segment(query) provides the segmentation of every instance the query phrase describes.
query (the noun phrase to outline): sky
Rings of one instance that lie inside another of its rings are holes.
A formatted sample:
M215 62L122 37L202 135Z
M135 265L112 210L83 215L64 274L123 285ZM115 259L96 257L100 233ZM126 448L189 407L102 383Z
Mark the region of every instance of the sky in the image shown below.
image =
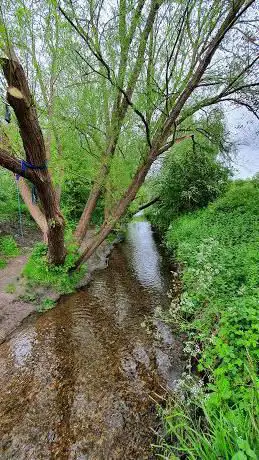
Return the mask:
M244 179L252 176L259 172L259 120L251 113L247 109L239 107L240 108L235 108L228 106L225 110L227 127L230 133L230 139L236 143L237 155L234 162L235 173L234 177Z

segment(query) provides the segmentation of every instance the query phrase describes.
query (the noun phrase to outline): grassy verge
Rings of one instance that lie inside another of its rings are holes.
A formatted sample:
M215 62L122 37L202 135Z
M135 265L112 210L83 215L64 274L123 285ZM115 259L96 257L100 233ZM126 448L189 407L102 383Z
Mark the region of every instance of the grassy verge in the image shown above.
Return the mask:
M173 301L166 320L187 334L185 350L190 358L189 367L185 376L177 403L169 403L162 415L164 422L164 435L159 453L162 458L215 459L219 458L236 460L257 459L259 454L258 407L258 394L259 382L256 368L259 356L258 341L259 323L258 319L259 303L259 184L257 180L235 182L224 195L205 209L179 217L170 226L165 237L167 246L182 264L182 284L183 288L180 298ZM201 381L194 384L191 370L195 362Z

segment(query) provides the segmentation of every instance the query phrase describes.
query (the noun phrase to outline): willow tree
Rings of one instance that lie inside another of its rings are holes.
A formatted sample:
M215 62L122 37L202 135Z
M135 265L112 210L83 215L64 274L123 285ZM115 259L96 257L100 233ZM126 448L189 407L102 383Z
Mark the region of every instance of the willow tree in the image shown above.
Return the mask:
M84 111L80 115L84 134L91 144L91 150L98 158L94 183L75 233L80 249L78 265L88 258L109 234L135 198L150 168L160 155L168 151L174 155L174 145L194 135L187 121L194 117L198 119L210 107L222 102L244 105L257 116L257 92L258 45L253 30L258 15L253 0L182 0L120 0L113 6L107 1L92 0L80 2L71 0L53 3L58 11L61 26L70 24L73 39L69 50L71 62L77 62L84 77L77 89L78 94L88 94L92 104L85 102L89 112L84 116L91 122L83 124ZM28 89L28 84L20 62L10 54L2 60L4 73L8 84L7 97L16 114L28 163L38 166L46 163L46 152L35 107ZM48 227L49 252L61 255L50 259L56 263L64 259L63 231L64 227L56 194L47 169L37 170L28 168L25 176L37 186ZM93 213L101 196L105 198L105 210L101 227L91 239L87 240L87 233ZM0 164L15 172L21 172L20 163L6 152L0 149ZM9 76L14 67L19 74L15 81Z
M120 183L119 170L112 191L115 197L108 202L109 210L98 233L85 244L79 262L89 257L114 227L135 197L152 165L161 154L173 148L174 144L180 142L193 134L188 126L188 119L210 106L224 101L244 105L256 115L256 88L259 82L254 78L258 60L258 45L253 34L254 8L250 10L253 0L220 1L189 0L181 2L176 1L150 0L129 1L120 0L117 6L109 10L108 21L104 2L93 1L80 7L76 2L62 2L59 9L64 18L68 21L80 40L80 48L75 49L86 69L94 72L96 81L100 82L98 92L109 86L110 90L108 101L105 91L106 115L101 127L104 134L103 141L105 145L94 185L75 233L79 243L83 243L96 204L103 189L109 192L113 170L123 150L124 160L135 154L135 161L130 180L120 196L113 192Z

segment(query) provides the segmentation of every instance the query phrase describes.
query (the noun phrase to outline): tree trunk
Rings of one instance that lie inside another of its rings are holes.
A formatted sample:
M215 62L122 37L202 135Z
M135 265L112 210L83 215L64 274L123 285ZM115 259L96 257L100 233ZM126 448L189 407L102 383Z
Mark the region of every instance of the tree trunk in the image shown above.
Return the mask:
M26 160L29 164L34 166L34 169L27 168L30 173L27 177L34 183L37 188L47 222L48 230L48 254L50 263L57 264L63 264L66 253L64 243L64 220L59 208L55 191L48 168L43 169L35 169L38 165L43 168L47 161L45 146L41 129L39 123L35 103L31 94L23 68L12 51L10 51L11 56L1 60L3 71L8 84L7 93L7 99L14 111L17 119L26 156Z
M87 233L93 212L97 204L99 198L101 194L104 180L107 174L108 165L107 167L106 161L102 166L100 170L97 178L91 191L89 196L85 207L78 224L74 235L78 243L81 244Z
M24 202L29 210L30 214L42 232L43 236L43 241L48 244L48 228L46 219L44 215L37 204L32 203L31 195L31 191L26 182L21 176L18 182L18 186L19 190Z
M88 246L86 246L76 264L76 268L77 268L90 257L110 233L113 229L115 225L126 211L129 205L135 197L140 187L143 183L148 172L154 160L154 156L152 152L151 152L146 162L140 166L136 173L134 178L128 189L122 198L119 202L116 208L111 215L110 219L107 221L105 221L99 231L94 238L90 241Z
M99 183L96 183L91 191L85 207L83 212L81 216L75 232L74 235L78 243L81 244L85 237L91 220L92 214L96 206L101 193L102 187Z
M160 200L160 196L156 197L148 202L140 206L139 207L136 212L133 213L136 214L141 211L151 206Z

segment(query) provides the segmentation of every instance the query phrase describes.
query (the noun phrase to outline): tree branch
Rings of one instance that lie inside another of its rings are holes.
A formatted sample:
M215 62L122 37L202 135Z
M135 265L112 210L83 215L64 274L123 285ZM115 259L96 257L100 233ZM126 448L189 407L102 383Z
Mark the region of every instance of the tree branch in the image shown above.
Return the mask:
M5 150L1 148L0 149L0 166L1 166L16 174L28 179L29 180L33 183L35 183L35 179L33 171L29 169L26 169L26 171L22 171L21 163L20 160L12 156Z
M174 139L163 146L159 149L157 155L155 156L158 156L165 152L169 149L175 144L177 144L187 139L190 139L194 136L192 135L185 135L185 136L175 139Z

